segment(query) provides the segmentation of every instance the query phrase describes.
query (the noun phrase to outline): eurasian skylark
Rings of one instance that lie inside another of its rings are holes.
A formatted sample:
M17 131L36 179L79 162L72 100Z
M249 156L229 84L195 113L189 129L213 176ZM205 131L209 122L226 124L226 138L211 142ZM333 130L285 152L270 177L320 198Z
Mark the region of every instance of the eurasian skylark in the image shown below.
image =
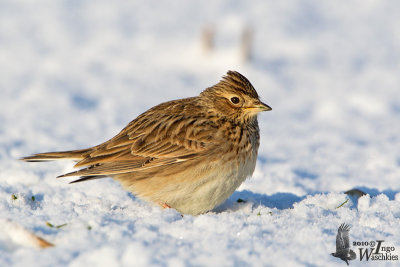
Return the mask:
M259 142L259 130L257 116L258 112L272 110L269 106L261 102L256 91L249 81L238 72L229 71L218 84L206 89L198 96L161 103L145 112L129 123L121 132L111 139L99 145L84 149L69 151L41 153L22 158L22 160L36 162L63 159L77 160L75 167L85 167L79 170L59 176L59 177L82 176L71 183L101 178L109 176L120 182L129 191L143 199L165 207L171 207L184 214L197 215L211 210L230 196L247 177L251 176L255 168Z

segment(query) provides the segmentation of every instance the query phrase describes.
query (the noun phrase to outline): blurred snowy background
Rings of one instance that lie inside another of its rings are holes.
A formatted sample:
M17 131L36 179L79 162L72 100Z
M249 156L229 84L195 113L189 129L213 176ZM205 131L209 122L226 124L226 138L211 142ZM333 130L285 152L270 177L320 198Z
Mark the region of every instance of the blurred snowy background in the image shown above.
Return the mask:
M400 254L400 1L349 0L345 2L300 0L294 1L155 1L1 0L0 8L0 266L114 266L201 266L342 266L346 264L328 254L334 252L337 229L342 222L351 223L350 239L356 241L385 240L385 244L396 247L395 256ZM250 80L264 101L274 109L260 115L261 143L256 171L228 201L214 211L197 217L181 216L173 210L163 211L140 200L120 188L111 178L68 186L69 180L54 179L58 175L72 170L72 162L30 164L17 161L19 157L38 152L75 149L95 145L112 137L130 121L147 109L163 101L197 95L205 88L217 83L227 70L238 70ZM31 247L26 230L56 245L44 250ZM369 195L357 199L343 193L356 187ZM397 264L399 261L381 261L379 266ZM365 265L358 259L349 263L353 266Z

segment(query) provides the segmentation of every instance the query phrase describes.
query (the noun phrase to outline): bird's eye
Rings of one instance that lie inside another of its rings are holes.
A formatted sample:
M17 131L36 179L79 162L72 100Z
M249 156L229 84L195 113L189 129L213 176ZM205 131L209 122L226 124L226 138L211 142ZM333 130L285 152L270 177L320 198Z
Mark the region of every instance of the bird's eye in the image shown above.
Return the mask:
M229 100L234 104L238 104L240 101L241 100L237 97L233 97Z

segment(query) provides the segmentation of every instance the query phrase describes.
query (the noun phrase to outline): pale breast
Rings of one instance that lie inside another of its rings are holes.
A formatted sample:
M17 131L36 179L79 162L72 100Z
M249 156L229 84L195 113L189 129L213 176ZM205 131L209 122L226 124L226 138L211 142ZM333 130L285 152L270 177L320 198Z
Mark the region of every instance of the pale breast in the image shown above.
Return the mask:
M226 139L208 154L200 154L196 157L192 159L170 167L162 172L154 172L145 179L133 180L135 179L119 179L127 189L131 191L136 195L145 199L161 205L164 203L184 214L200 214L208 211L219 205L229 197L242 183L247 177L251 176L255 168L259 141L258 126L256 122L242 128L238 125L230 125L226 124L218 130L215 137Z
M231 139L226 147L231 147L219 156L219 160L208 163L204 165L200 164L192 169L191 173L197 173L184 187L185 189L179 191L174 197L173 207L184 213L197 214L203 213L210 210L219 205L227 199L242 183L245 179L253 174L255 167L259 142L258 125L254 124L249 129L245 128L230 129L236 134L231 135ZM193 183L194 180L199 182Z

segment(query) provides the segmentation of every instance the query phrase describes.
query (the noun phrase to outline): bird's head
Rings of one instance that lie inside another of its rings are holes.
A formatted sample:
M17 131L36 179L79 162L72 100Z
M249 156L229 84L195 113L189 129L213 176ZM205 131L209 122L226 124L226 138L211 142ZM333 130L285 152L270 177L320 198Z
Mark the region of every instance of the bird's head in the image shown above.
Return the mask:
M211 105L211 109L217 114L228 118L234 121L243 123L255 118L259 112L271 110L271 107L261 101L256 91L250 82L244 76L237 72L233 71L228 71L226 76L217 84L204 90L200 95L202 98L206 98L207 105Z

